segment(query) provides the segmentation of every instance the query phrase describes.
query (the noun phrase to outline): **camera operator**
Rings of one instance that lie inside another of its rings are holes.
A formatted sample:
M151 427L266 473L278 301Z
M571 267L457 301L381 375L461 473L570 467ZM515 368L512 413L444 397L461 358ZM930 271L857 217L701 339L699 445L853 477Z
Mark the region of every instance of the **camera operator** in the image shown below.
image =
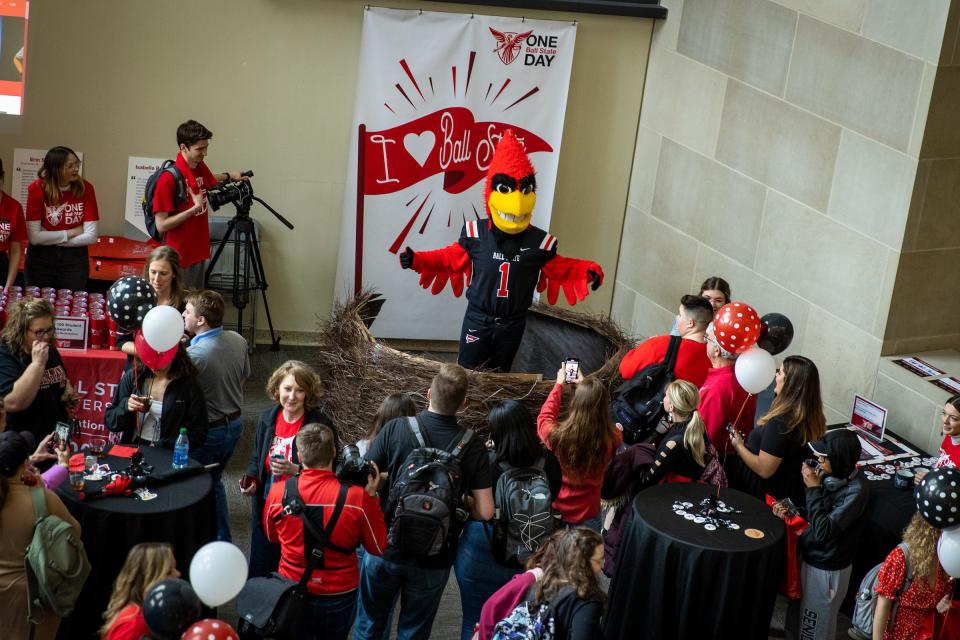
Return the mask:
M345 504L329 537L329 545L324 549L323 566L315 571L308 584L307 610L298 638L346 639L355 616L359 576L356 547L359 542L369 554L380 556L386 547L386 526L377 495L380 475L375 464L356 459L354 464L347 464L355 471L364 468L365 487L353 483L347 490ZM336 455L335 436L330 427L315 423L304 426L296 435L296 444L303 469L297 481L299 494L316 527L326 527L334 511L341 488L341 480L334 475L333 468ZM306 569L304 525L299 515L286 514L282 505L285 483L276 483L270 490L264 510L264 528L268 539L281 545L280 575L298 582ZM360 479L355 472L350 477L355 481Z
M219 181L247 180L240 172L225 172L214 175L204 162L213 133L194 119L180 124L177 130L177 142L180 150L175 159L176 168L185 184L187 197L178 202L176 195L178 191L177 180L169 173L163 173L157 182L154 194L153 207L157 229L164 234L164 244L173 247L180 255L185 287L196 289L204 287L204 274L206 263L210 256L210 241L206 192Z

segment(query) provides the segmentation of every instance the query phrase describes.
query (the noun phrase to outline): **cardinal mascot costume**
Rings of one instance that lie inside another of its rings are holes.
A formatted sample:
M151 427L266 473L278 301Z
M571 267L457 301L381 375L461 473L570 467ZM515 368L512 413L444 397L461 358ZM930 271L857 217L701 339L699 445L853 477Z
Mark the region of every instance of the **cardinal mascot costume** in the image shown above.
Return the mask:
M548 302L554 305L562 288L570 305L585 298L590 287L595 290L603 282L603 271L596 262L557 256L557 238L530 223L536 199L536 183L534 170L524 149L511 130L506 130L497 145L486 179L484 195L489 218L466 222L458 241L440 250L415 252L408 247L399 255L401 267L420 273L420 285L437 296L449 282L455 296L460 297L466 283L468 305L463 321L457 363L467 368L487 368L503 372L509 371L522 339L528 310L535 290L546 293Z

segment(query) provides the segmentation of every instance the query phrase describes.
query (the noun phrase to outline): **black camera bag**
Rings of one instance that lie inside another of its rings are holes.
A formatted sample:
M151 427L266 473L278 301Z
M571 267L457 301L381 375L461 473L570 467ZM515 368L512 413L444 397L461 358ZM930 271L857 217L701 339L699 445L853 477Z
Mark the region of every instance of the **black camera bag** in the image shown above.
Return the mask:
M340 516L346 500L348 485L341 484L336 504L326 527L318 529L309 517L299 493L296 476L286 480L283 501L283 510L276 518L299 515L305 528L318 543L308 553L306 569L298 583L274 572L264 577L258 577L248 580L237 597L236 608L240 618L237 629L242 636L272 638L280 640L294 640L298 639L302 620L306 610L307 584L316 568L323 568L324 547L340 548L329 543L329 539Z

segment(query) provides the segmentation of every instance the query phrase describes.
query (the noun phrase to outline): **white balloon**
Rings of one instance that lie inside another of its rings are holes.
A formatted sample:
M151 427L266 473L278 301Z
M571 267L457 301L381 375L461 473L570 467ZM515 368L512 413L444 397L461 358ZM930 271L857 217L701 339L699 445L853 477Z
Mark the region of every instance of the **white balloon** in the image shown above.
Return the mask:
M184 332L184 323L181 315L176 308L166 305L159 305L148 311L143 320L142 331L147 344L159 353L165 352L177 345Z
M735 375L742 388L751 394L757 394L766 389L773 380L776 372L776 364L772 354L758 347L754 346L739 355L735 363Z
M950 530L944 530L941 534L937 547L938 557L941 565L948 574L955 578L960 578L960 529L954 528Z
M240 549L231 543L223 541L217 541L206 544L198 550L191 561L189 570L190 582L200 600L210 607L217 607L231 600L238 595L247 580L248 570L247 560Z

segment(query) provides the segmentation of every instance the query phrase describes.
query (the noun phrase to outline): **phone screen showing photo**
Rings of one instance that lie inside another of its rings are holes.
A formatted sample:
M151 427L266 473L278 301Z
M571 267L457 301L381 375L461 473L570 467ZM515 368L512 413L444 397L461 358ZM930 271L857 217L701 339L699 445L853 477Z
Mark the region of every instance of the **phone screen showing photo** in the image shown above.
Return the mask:
M565 380L568 384L576 381L579 375L579 360L575 358L571 358L563 361L563 367L565 375Z

